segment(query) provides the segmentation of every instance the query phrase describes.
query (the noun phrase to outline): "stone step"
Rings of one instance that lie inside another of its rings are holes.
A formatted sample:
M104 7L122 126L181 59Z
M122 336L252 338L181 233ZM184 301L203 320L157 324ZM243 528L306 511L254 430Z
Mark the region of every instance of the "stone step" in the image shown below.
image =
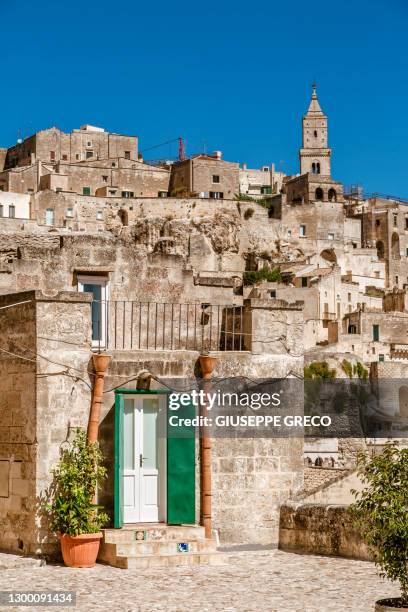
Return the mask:
M119 556L154 555L173 554L185 554L185 552L193 553L204 552L216 552L216 544L215 540L209 539L197 539L199 540L181 541L137 541L130 543L117 543L113 544L102 542L100 549L100 556L112 555ZM180 550L179 545L184 545L184 550Z
M156 555L139 555L130 557L124 556L117 556L114 562L109 564L122 569L147 569L155 567L197 566L198 565L221 565L226 563L228 555L217 552L210 552L206 553L184 553Z
M142 525L129 526L119 529L103 529L104 538L103 539L105 543L117 544L122 543L132 543L138 541L174 541L183 542L201 539L205 539L204 527L196 525L184 525L178 526L159 524L140 524Z

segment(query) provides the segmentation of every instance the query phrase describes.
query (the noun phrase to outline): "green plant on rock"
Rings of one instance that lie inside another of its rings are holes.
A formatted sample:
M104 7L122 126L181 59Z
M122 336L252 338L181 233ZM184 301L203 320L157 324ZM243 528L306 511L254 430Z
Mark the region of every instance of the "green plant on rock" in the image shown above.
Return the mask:
M244 285L253 285L258 282L262 281L271 282L280 282L282 278L279 268L270 269L265 265L261 270L255 271L248 271L244 272L243 277L243 281Z
M348 377L348 378L352 379L353 375L353 366L348 360L344 359L342 362L341 366L343 370Z
M59 463L52 471L52 482L46 494L46 502L43 507L49 521L50 527L54 532L73 536L83 534L97 533L109 519L108 515L99 511L101 507L93 502L98 485L107 475L106 470L102 465L103 458L98 443L88 444L85 431L77 428L75 437L69 446L61 449Z
M335 378L336 374L336 369L330 369L327 362L323 361L324 362L313 362L304 368L304 379L331 379Z
M401 593L401 605L408 606L408 571L407 567L408 553L408 448L399 448L393 442L385 446L381 454L372 458L365 452L360 454L357 461L358 473L364 486L362 492L352 491L356 498L356 502L350 506L349 510L354 519L355 524L365 541L374 551L376 564L380 569L380 575L394 581L399 581Z
M356 377L361 380L366 380L368 377L368 371L359 361L355 364L351 364L348 360L344 359L341 365L343 370L350 379Z
M244 219L247 220L251 218L254 214L254 209L252 208L247 208L244 213Z

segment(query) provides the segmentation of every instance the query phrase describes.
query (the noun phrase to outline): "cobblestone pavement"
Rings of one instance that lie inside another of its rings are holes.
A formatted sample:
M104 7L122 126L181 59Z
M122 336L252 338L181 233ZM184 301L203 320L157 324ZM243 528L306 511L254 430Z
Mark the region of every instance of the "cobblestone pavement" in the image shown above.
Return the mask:
M59 609L89 612L99 611L148 612L220 611L227 612L364 612L374 610L375 599L390 596L398 596L398 587L377 577L374 565L370 563L336 558L298 555L279 551L259 551L230 554L228 564L221 566L201 566L194 568L179 568L136 571L118 569L98 564L94 569L77 570L55 565L42 566L13 563L10 555L10 569L0 569L0 590L73 590L77 592L77 604L75 608L65 607ZM43 611L48 608L26 607L0 607L1 610L34 610Z

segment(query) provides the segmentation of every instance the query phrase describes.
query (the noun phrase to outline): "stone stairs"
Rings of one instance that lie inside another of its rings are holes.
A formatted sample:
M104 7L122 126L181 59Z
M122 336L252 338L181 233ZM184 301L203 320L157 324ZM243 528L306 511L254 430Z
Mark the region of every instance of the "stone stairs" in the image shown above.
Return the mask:
M204 564L217 565L225 563L227 555L218 552L216 548L216 541L212 539L206 539L204 535L204 527L193 525L172 526L161 523L157 524L149 523L145 524L127 525L121 529L103 529L103 535L98 556L98 561L123 569L145 569L157 567L191 566Z

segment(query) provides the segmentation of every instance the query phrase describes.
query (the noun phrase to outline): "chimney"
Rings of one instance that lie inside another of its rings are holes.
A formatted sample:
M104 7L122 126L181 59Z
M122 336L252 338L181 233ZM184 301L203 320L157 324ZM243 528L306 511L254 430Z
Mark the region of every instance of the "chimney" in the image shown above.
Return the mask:
M221 160L222 158L222 152L220 151L214 151L213 155L217 160Z

